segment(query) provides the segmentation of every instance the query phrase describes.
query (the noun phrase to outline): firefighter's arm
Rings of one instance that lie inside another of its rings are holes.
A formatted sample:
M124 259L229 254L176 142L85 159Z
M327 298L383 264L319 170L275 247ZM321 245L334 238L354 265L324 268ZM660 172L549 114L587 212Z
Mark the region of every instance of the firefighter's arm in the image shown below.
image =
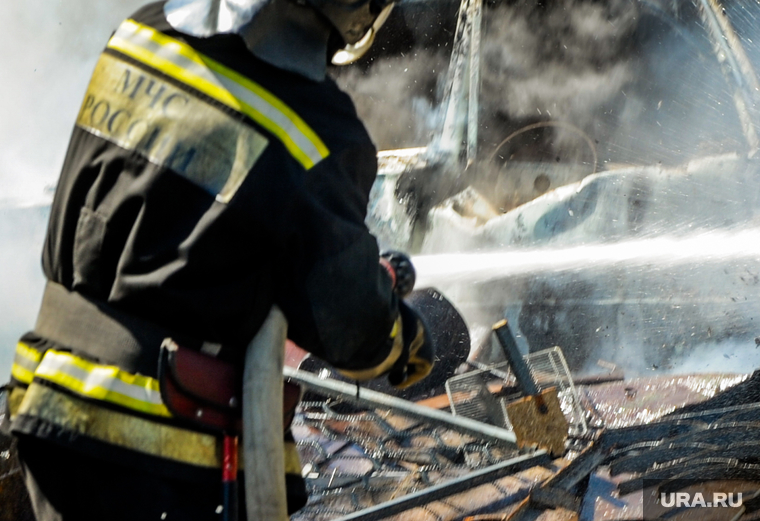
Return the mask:
M424 378L431 372L435 357L434 347L427 329L418 315L412 308L402 301L399 305L399 316L392 330L388 341L391 345L389 356L376 366L362 370L348 370L338 368L339 372L345 376L356 380L366 380L386 374L391 385L401 389L408 387Z
M418 312L397 294L398 286L393 285L393 277L379 262L375 249L374 262L359 254L357 247L347 251L312 271L308 287L308 302L316 319L315 328L319 336L319 345L303 346L332 365L347 377L357 380L366 380L386 375L392 385L404 388L424 378L432 369L434 354L429 332Z
M383 367L374 368L371 372L387 372L390 384L402 389L412 385L425 377L432 371L435 355L433 344L428 330L418 313L402 299L411 293L414 288L416 273L410 258L406 254L396 251L389 251L380 254L380 265L386 269L390 276L394 293L399 297L398 307L399 315L391 332L390 339L399 355L389 368ZM357 372L341 371L345 376L360 380L376 377L377 373L369 376ZM386 360L386 365L390 364L393 355Z
M301 347L329 363L350 377L363 380L393 373L394 382L399 385L406 385L425 374L432 363L431 348L422 322L416 319L414 311L408 311L395 291L392 274L379 263L380 256L376 241L364 223L371 180L363 177L374 177L375 159L373 153L342 156L335 154L318 165L308 175L306 189L298 203L299 221L293 236L290 257L280 304L289 321L289 337Z

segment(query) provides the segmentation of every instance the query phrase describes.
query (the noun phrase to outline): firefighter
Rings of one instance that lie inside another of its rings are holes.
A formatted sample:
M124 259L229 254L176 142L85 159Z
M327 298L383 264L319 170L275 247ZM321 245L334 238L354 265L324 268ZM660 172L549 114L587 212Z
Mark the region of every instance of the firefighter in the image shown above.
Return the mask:
M290 340L355 379L386 377L396 386L408 386L430 373L434 353L422 320L403 300L413 271L404 255L389 255L380 263L377 243L364 224L369 192L376 175L376 151L348 96L326 75L327 60L342 65L362 55L393 5L386 0L172 0L146 5L116 29L99 58L77 117L53 203L42 257L47 283L36 326L18 342L8 398L11 422L37 520L206 520L220 517L221 434L240 426L240 376L245 350L275 304L285 313ZM288 507L294 512L305 500L303 482L294 481Z

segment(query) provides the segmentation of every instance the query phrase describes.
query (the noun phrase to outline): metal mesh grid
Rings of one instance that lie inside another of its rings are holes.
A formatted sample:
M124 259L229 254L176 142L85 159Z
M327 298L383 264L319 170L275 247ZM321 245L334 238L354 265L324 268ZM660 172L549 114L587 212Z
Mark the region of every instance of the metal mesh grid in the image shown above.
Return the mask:
M506 404L522 395L518 392L499 397L494 396L492 391L500 387L500 384L515 385L515 380L507 361L483 369L478 369L459 376L452 377L446 383L447 392L453 413L502 427L511 428L506 412ZM524 358L539 389L543 390L556 385L562 410L568 421L570 433L576 436L582 436L588 432L586 418L564 357L559 347L528 354Z
M517 450L500 447L442 428L380 410L353 410L339 402L303 402L293 424L293 428L310 498L309 503L291 519L299 521L312 521L331 520L469 473L473 470L488 466L518 455Z

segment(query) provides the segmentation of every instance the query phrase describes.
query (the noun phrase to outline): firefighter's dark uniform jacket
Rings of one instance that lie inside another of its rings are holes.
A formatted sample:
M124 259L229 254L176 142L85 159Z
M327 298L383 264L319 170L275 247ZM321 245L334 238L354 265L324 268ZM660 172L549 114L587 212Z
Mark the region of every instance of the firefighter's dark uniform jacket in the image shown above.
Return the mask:
M43 255L44 273L49 280L36 328L19 342L12 370L15 388L10 397L14 432L134 461L187 471L220 468L218 437L175 418L162 399L158 378L159 347L164 337L241 366L245 349L275 303L288 318L288 337L300 346L358 378L373 377L387 370L399 354L397 301L387 272L379 266L377 244L364 225L369 192L376 174L376 152L349 99L330 79L318 83L273 67L255 58L237 35L219 35L201 40L174 31L164 19L162 3L148 5L118 27L99 59L78 116L54 200Z

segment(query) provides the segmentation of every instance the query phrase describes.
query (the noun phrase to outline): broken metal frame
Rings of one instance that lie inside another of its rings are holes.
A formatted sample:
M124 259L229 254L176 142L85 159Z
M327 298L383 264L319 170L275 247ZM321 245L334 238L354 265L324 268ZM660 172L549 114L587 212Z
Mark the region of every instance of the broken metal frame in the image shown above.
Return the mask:
M386 158L404 158L402 170L420 168L438 164L455 172L458 167L467 167L475 163L477 151L479 108L480 74L480 48L483 6L483 0L461 0L442 100L439 110L440 132L434 135L429 145L412 149L390 150L381 151L378 155L390 163L387 169L382 163L378 175L399 173L397 162ZM464 165L460 164L463 155L465 160Z
M539 450L531 454L524 455L472 472L461 478L456 479L383 503L340 518L335 521L376 521L434 501L440 500L455 494L463 492L511 474L533 467L550 464L550 458L546 450Z
M477 147L480 77L480 52L483 0L461 0L459 15L450 64L446 95L444 99L445 115L442 133L437 137L427 151L430 157L446 155L456 163L461 153L461 145L465 144L465 167L472 165L476 158ZM727 83L734 86L734 101L740 120L743 133L749 147L748 156L753 157L760 149L760 106L760 81L735 31L717 0L698 0L701 16L714 46L715 55L722 68Z
M760 119L757 106L760 101L760 83L748 58L729 20L716 0L699 0L700 12L713 43L716 57L720 64L727 82L735 86L734 101L741 122L742 130L749 147L748 157L752 158L760 149L760 139L756 130L760 127Z
M442 130L424 152L429 163L447 163L451 166L458 165L463 154L466 169L475 162L477 151L480 79L480 50L482 26L483 0L461 0L443 103ZM753 157L760 148L760 106L760 82L730 22L716 0L698 0L700 12L714 46L715 54L723 70L727 82L735 86L734 99L744 135L749 147L749 157Z
M462 154L462 145L465 145L465 166L471 165L476 160L478 117L478 97L480 82L480 46L482 15L482 0L462 0L460 6L442 107L444 111L442 130L434 139L427 151L432 163L446 163L450 166L459 165Z
M439 164L451 168L461 167L468 168L476 161L478 133L480 78L481 61L480 55L483 7L483 0L461 0L441 110L441 132L435 136L429 146L418 149L419 161L424 164ZM760 106L760 82L730 22L716 0L698 0L701 16L713 44L716 57L720 64L727 82L734 87L734 101L741 123L743 133L749 148L749 157L753 157L760 148ZM384 151L395 156L394 151Z
M514 432L466 418L455 416L449 413L423 406L379 392L363 388L359 386L329 378L321 378L313 374L286 366L284 370L284 377L328 396L361 406L366 406L388 409L403 415L424 421L503 446L516 447L516 437Z
M383 150L378 153L378 176L373 188L388 194L383 196L391 207L408 205L398 199L405 199L396 193L400 174L419 172L426 176L435 171L437 176L450 178L458 176L467 168L475 163L477 153L480 79L480 46L483 6L483 0L460 0L451 53L441 102L436 109L436 130L428 145L411 149ZM411 218L401 235L409 234L400 248L412 251L419 249L425 233L425 218ZM379 218L381 227L394 227L383 218Z
M581 504L580 498L572 490L584 479L588 477L606 458L607 454L604 445L597 442L591 444L566 466L539 486L531 491L528 498L522 502L518 508L508 517L508 521L518 521L536 518L530 514L534 511L561 508L575 512L580 512Z

